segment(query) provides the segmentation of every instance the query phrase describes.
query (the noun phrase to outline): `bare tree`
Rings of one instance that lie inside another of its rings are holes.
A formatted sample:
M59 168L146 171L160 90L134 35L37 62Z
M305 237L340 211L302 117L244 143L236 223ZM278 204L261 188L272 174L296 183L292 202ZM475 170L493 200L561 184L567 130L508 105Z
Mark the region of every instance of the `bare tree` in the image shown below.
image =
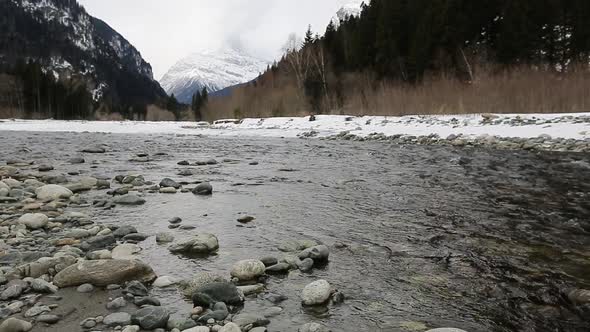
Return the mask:
M307 77L308 67L309 69L307 58L303 51L301 49L303 43L300 37L293 33L289 35L289 36L285 44L282 49L286 60L289 64L295 76L298 89L298 97L301 98L302 96L301 92L303 91L305 78Z

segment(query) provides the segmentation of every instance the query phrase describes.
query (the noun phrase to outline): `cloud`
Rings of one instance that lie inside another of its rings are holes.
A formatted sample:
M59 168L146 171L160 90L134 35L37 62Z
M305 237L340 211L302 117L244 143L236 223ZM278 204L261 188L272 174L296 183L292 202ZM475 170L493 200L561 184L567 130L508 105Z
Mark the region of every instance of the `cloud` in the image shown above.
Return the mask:
M323 32L330 19L341 6L351 0L170 0L166 1L148 0L79 0L89 13L105 21L137 47L147 61L153 65L155 77L159 79L175 62L192 52L207 49L215 49L227 43L240 43L254 54L269 59L276 58L288 35L293 32L303 34L310 23L316 32Z

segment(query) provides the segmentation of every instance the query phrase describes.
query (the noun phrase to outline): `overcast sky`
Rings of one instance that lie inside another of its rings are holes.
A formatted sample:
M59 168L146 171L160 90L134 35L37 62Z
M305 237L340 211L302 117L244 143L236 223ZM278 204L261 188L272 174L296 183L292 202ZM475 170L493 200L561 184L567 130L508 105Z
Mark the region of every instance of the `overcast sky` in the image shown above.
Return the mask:
M153 66L155 79L160 79L167 70L178 60L195 51L206 49L216 49L229 40L240 40L255 55L270 59L275 58L290 33L295 32L302 36L310 23L314 31L323 32L330 19L343 4L350 3L351 0L165 0L78 0L90 14L105 21L133 44Z

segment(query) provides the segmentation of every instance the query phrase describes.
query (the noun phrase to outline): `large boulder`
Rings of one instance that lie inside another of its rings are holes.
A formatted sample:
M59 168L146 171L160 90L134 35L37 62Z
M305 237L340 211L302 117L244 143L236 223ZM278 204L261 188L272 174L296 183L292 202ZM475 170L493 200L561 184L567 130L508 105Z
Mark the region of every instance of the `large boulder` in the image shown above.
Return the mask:
M30 322L25 321L14 318L11 317L3 321L0 325L0 332L27 332L31 330L32 330L33 326Z
M321 305L325 303L330 299L331 293L331 285L325 280L319 280L309 284L303 289L302 296L302 301L304 305L308 306Z
M216 303L221 302L231 305L238 305L242 304L244 300L239 290L234 284L227 282L216 282L212 283L206 284L197 289L192 295L192 300L194 305L204 307L206 308L211 307Z
M78 286L87 283L97 286L106 286L112 284L120 284L124 282L135 280L146 283L152 283L157 277L152 268L148 265L138 260L96 260L94 261L84 261L68 267L57 274L54 278L53 283L60 288Z
M215 252L219 247L218 240L216 236L212 234L205 233L199 234L189 239L179 243L171 245L168 249L173 253L196 254L209 254Z
M38 213L34 213L34 214L29 213L29 214L22 215L18 220L18 223L24 225L29 229L34 230L43 228L47 225L49 220L47 216L43 214Z
M52 200L67 199L74 195L72 191L62 186L53 184L49 184L38 188L35 191L37 198L41 200Z
M170 315L168 311L164 308L156 306L148 306L137 311L131 316L131 320L133 324L139 325L142 329L147 330L153 330L159 328L166 328Z
M231 276L237 278L242 281L253 280L260 276L264 274L266 268L263 262L259 260L243 260L234 264L231 271Z

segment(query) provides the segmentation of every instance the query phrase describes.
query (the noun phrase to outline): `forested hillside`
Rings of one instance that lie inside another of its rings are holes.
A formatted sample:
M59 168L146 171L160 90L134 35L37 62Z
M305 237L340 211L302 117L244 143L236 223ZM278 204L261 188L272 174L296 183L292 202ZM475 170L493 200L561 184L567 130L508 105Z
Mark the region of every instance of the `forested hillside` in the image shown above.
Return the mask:
M586 96L590 95L589 65L590 61L590 0L487 0L481 1L459 0L374 0L364 6L360 17L349 17L338 24L330 23L321 37L309 30L302 41L292 36L286 45L284 57L264 74L247 86L234 89L232 96L211 98L205 117L279 116L315 113L388 114L515 112L565 112L588 111L590 104Z
M93 118L97 110L107 114L116 113L128 118L145 118L147 104L166 104L167 94L153 78L151 66L142 58L140 53L122 36L102 21L89 15L75 0L2 0L0 7L0 116L23 117L50 117L62 119Z

